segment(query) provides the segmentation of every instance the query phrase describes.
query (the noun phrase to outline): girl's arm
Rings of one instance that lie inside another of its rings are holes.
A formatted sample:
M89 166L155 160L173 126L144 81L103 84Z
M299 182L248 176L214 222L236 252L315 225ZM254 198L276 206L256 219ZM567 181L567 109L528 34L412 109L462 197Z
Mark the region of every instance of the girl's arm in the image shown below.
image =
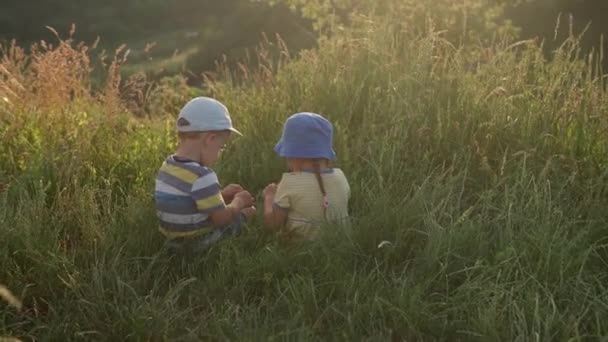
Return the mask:
M264 188L264 221L265 225L271 228L279 228L285 224L287 220L287 216L288 210L280 208L275 205L275 196L277 189L277 185L273 183Z

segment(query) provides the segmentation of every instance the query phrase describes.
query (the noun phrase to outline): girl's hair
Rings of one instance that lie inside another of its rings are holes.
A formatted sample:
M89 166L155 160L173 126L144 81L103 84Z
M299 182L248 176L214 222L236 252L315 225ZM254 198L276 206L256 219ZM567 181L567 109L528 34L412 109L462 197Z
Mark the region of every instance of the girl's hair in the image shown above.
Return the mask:
M313 159L313 167L315 175L321 191L323 195L323 202L322 204L325 218L327 219L326 214L327 216L327 209L329 205L328 201L327 194L323 181L321 174L321 166L320 164L322 159Z

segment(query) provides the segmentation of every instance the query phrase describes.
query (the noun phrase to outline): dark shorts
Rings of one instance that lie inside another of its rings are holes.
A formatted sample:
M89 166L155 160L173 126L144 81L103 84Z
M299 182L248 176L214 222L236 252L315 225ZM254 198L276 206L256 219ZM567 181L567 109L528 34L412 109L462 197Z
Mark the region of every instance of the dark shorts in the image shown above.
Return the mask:
M211 246L228 237L238 236L241 232L246 221L245 217L241 214L231 224L214 229L210 232L201 236L193 238L176 238L167 241L165 245L170 254L175 254L184 255L199 254L208 250Z

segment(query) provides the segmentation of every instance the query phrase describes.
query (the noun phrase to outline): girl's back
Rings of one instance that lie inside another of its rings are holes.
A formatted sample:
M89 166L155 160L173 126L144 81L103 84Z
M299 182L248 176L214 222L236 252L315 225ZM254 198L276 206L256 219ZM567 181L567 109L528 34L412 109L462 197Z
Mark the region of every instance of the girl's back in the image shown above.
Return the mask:
M316 234L316 227L326 222L338 223L348 219L348 200L350 196L350 188L347 180L342 170L335 168L326 170L320 174L326 195L319 191L319 182L314 171L293 172L284 174L276 192L275 205L277 209L287 211L287 220L285 231L289 234L293 234L303 238L313 238Z

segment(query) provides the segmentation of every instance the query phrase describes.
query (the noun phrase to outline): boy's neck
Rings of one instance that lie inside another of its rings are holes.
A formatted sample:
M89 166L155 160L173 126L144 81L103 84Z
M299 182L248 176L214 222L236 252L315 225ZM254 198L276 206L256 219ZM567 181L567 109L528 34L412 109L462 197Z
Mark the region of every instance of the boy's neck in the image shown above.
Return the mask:
M175 151L174 156L175 156L181 159L187 159L198 163L202 165L204 165L203 161L201 160L200 159L200 153L194 151L185 147L186 146L178 146L177 150Z

